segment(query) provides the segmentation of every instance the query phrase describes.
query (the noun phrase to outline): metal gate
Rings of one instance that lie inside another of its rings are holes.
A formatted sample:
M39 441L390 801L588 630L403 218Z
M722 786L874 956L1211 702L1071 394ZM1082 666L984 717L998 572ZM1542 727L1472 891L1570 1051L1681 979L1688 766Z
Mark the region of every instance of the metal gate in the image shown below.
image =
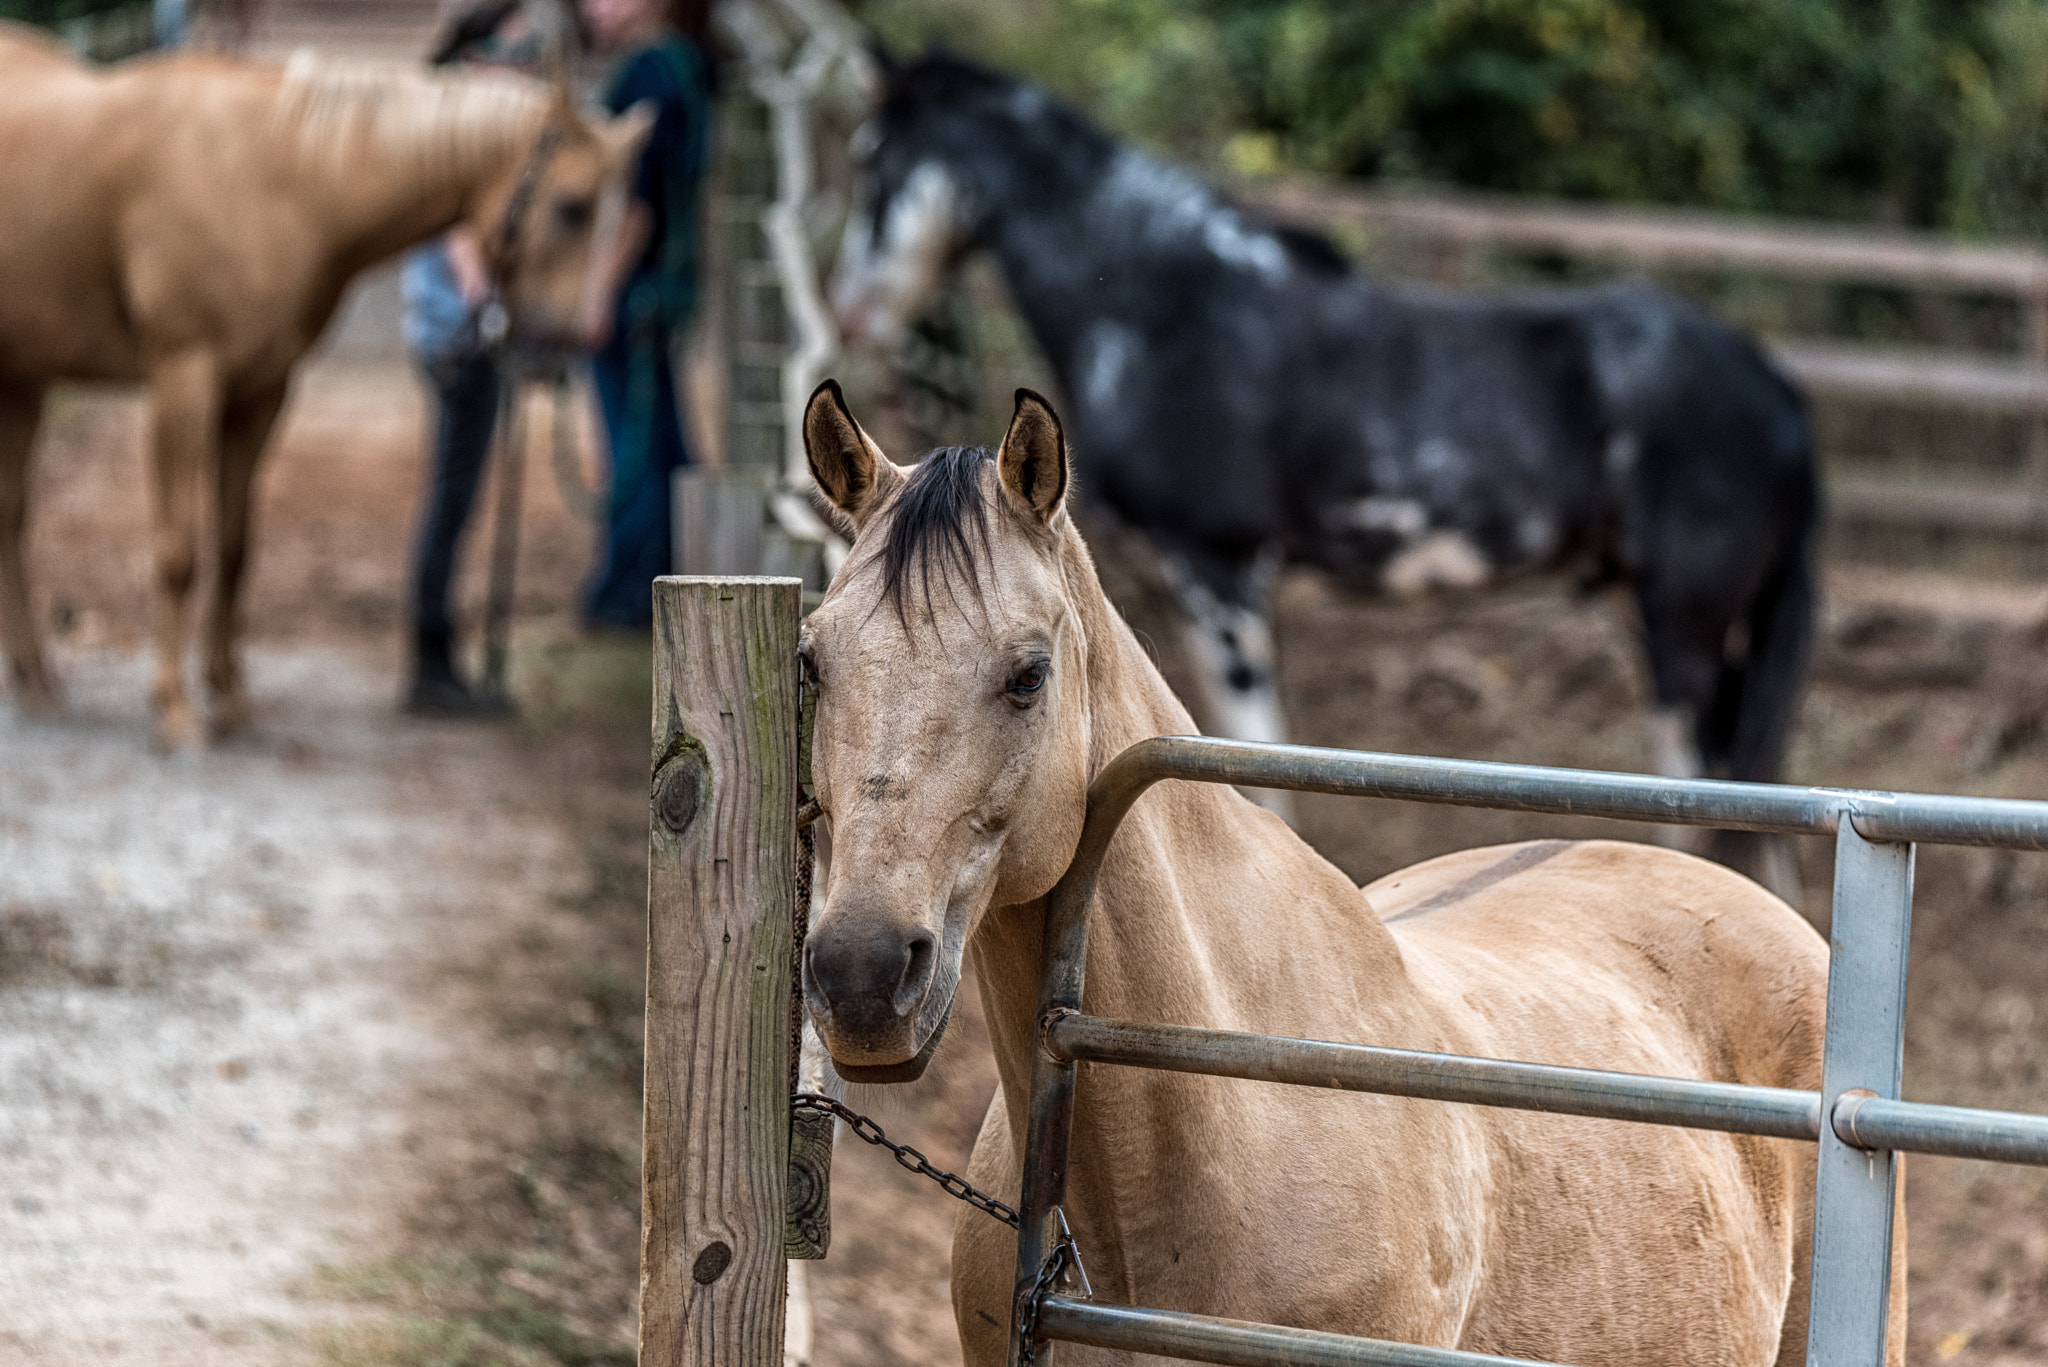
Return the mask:
M1036 1337L1233 1365L1443 1367L1514 1360L1034 1292L1065 1185L1077 1062L1141 1067L1819 1142L1808 1358L1813 1367L1879 1367L1884 1358L1897 1151L2048 1165L2048 1118L1900 1101L1907 948L1916 842L2048 850L2048 803L1697 781L1166 736L1127 749L1093 783L1077 855L1050 899L1041 1000L1041 1045L1029 1105L1019 1229L1016 1308L1036 1305ZM1089 904L1119 823L1148 787L1167 779L1763 832L1834 834L1837 847L1822 1089L1816 1092L1633 1075L1091 1017L1081 1011ZM818 1198L821 1175L792 1178L790 1008L799 756L795 654L802 600L798 579L657 579L640 1361L661 1367L766 1367L781 1360L786 1256L812 1257L788 1231L798 1188ZM1012 1320L1012 1367L1024 1354Z
M1810 1367L1881 1367L1885 1356L1897 1152L1913 1152L2048 1165L2048 1117L1913 1103L1898 1099L1915 843L2048 850L2048 803L1689 780L1166 736L1126 749L1093 783L1078 853L1051 899L1041 994L1041 1045L1030 1098L1018 1241L1016 1316L1031 1298L1066 1184L1076 1064L1082 1061L1819 1142L1807 1360ZM1104 860L1123 816L1151 785L1167 779L1760 832L1835 835L1836 858L1822 1091L1815 1092L1615 1073L1101 1018L1081 1012L1089 913ZM1039 1299L1035 1337L1245 1367L1443 1367L1519 1360L1052 1295ZM1011 1367L1028 1352L1013 1317Z

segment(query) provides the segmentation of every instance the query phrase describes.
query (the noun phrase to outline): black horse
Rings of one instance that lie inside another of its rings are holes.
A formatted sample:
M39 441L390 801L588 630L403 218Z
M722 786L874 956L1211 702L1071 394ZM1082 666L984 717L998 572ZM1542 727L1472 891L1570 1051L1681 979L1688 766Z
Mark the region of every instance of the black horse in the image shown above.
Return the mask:
M1656 696L1658 766L1669 774L1775 778L1806 662L1813 615L1817 487L1808 419L1801 395L1743 333L1642 282L1479 298L1361 278L1324 238L1235 208L1190 174L1120 144L1041 90L953 57L885 65L886 92L857 145L866 200L849 227L834 300L849 329L886 343L915 315L950 262L969 249L989 249L1065 392L1083 488L1149 536L1166 558L1211 678L1210 718L1225 734L1280 738L1267 617L1268 588L1281 558L1320 566L1352 584L1410 594L1440 585L1476 586L1522 570L1564 566L1627 579L1640 606Z

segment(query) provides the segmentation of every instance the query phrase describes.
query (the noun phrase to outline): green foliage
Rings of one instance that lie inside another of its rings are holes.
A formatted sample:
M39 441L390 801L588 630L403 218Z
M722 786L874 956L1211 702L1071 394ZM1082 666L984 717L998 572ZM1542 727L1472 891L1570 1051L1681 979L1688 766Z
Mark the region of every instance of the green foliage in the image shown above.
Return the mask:
M9 20L53 27L66 21L90 16L126 7L135 0L0 0L0 20Z
M1243 171L1298 169L1453 183L1536 194L1900 221L1975 231L2026 232L2048 225L2048 7L2039 0L1028 0L996 6L969 0L871 0L860 12L891 43L914 49L933 37L1050 83L1126 134L1163 150Z

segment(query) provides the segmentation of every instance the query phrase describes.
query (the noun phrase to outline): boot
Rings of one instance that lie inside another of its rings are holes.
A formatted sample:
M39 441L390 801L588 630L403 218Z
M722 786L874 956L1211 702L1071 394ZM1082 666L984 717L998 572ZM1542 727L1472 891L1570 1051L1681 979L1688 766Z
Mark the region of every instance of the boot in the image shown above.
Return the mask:
M517 714L510 699L494 691L474 689L465 683L452 665L450 632L421 628L418 633L411 681L402 705L403 711L412 716L451 719L507 719Z

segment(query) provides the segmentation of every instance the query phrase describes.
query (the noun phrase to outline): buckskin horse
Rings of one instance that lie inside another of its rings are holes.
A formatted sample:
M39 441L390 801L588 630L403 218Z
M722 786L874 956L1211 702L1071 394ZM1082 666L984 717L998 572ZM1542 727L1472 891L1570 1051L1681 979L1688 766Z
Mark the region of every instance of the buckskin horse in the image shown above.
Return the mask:
M567 334L583 291L594 240L619 221L626 174L650 123L644 110L601 122L582 115L562 88L495 72L448 74L331 65L303 55L280 67L194 53L91 70L31 31L0 24L0 350L0 634L19 704L31 714L55 710L59 694L41 656L22 563L29 457L46 388L60 380L144 382L153 405L151 479L155 579L155 737L162 749L200 739L181 670L188 596L197 568L202 485L212 493L215 562L205 660L214 732L233 732L249 715L235 642L237 597L247 560L251 482L295 365L331 317L346 285L359 270L461 222L478 231L517 333L538 339Z
M1804 1361L1815 1154L1794 1142L1125 1069L1090 1068L1078 1076L1066 1208L1097 1294L1117 1301L1573 1364L1687 1363L1787 1367ZM888 1080L922 1071L972 953L1001 1081L972 1154L970 1181L1014 1201L1035 1050L1045 901L1074 854L1091 781L1128 745L1192 723L1105 594L1068 512L1069 461L1056 414L1026 391L998 450L943 448L907 471L886 460L828 383L811 400L803 431L812 472L853 540L851 555L800 638L801 665L818 690L812 770L833 856L802 959L804 1001L843 1075ZM1083 1008L1092 1014L1809 1090L1820 1084L1828 951L1797 912L1736 872L1676 850L1616 841L1543 842L1454 853L1356 887L1273 815L1226 786L1166 783L1136 804L1109 848L1092 914ZM951 1293L968 1363L1004 1363L1016 1244L1006 1228L969 1210L956 1226ZM1903 1360L1904 1243L1892 1263L1888 1362ZM1128 1357L1065 1347L1084 1365Z
M1083 488L1159 549L1186 615L1190 653L1207 680L1198 709L1217 732L1251 740L1283 739L1268 612L1269 587L1282 558L1319 567L1360 588L1411 595L1437 586L1472 588L1542 567L1578 567L1593 582L1625 578L1640 610L1655 700L1650 739L1661 773L1775 779L1809 652L1818 497L1808 420L1801 396L1744 335L1676 297L1639 282L1483 297L1377 282L1354 273L1325 238L1235 208L1189 173L1119 143L1040 89L941 54L903 66L883 60L884 91L856 145L864 199L848 225L833 296L849 332L885 343L900 335L957 256L989 250L1071 408Z

